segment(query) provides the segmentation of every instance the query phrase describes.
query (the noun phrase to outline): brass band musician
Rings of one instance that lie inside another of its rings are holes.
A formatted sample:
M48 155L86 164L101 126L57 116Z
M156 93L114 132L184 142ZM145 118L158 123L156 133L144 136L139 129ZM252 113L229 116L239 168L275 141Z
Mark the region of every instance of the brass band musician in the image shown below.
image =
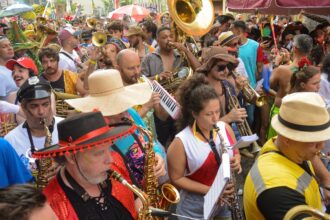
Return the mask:
M274 116L271 123L278 134L278 136L269 140L262 149L259 157L255 162L250 171L246 179L243 196L245 213L247 220L251 219L282 219L288 210L298 205L307 205L313 208L321 211L322 207L318 181L315 177L314 168L310 161L315 159L324 146L323 142L329 138L330 132L330 121L324 100L317 93L305 92L293 93L284 97L278 115Z
M203 218L204 195L208 192L218 171L221 161L221 155L224 151L219 148L221 144L228 146L232 146L236 141L235 136L231 128L228 124L219 121L221 111L219 98L213 87L207 83L206 77L202 74L198 74L187 80L179 87L177 95L178 101L182 107L181 116L178 121L178 128L179 132L170 146L167 152L170 179L177 187L181 188L181 199L176 211L179 214L199 219ZM232 169L236 171L241 171L239 151L235 150L234 155L230 160ZM218 217L230 217L231 215L227 207L219 204ZM234 194L234 184L228 184L224 193L224 197ZM216 123L220 129L219 136L213 128ZM220 140L222 135L222 141Z

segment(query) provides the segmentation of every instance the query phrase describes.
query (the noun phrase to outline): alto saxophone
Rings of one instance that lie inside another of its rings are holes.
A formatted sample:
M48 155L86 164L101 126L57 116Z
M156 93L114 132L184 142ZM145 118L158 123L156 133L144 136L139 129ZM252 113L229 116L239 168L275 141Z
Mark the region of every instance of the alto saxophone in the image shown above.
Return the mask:
M158 181L155 175L154 170L154 166L156 162L155 159L155 154L153 150L153 144L151 132L146 129L142 127L137 125L138 130L144 135L146 135L148 139L148 143L146 143L144 147L145 151L144 177L144 183L143 190L148 196L150 200L150 206L161 209L166 210L168 209L170 204L174 204L179 202L180 196L178 190L172 185L168 183L163 184L160 188L160 193L158 190Z
M239 203L238 190L236 186L237 182L236 181L236 175L233 170L232 172L231 170L231 175L230 182L234 184L234 192L233 197L228 200L228 203L229 209L231 212L231 219L234 220L242 220L244 219L240 208ZM223 136L219 132L220 130L218 126L216 125L214 125L216 132L220 139L220 142L221 152L226 152L233 151L232 147L225 146L224 144L224 140Z
M41 188L41 189L45 188L48 184L48 180L47 176L49 168L52 167L52 159L50 158L40 158L42 159L38 159L37 162L38 171L36 180L37 188ZM46 123L47 122L46 119L42 118L40 122L44 127L44 128L46 135L44 146L45 148L51 146L52 140L52 135Z
M112 178L118 181L131 190L135 195L139 197L142 203L142 208L139 209L141 210L138 210L138 219L141 220L150 220L152 219L150 207L150 198L142 191L137 187L134 185L129 184L119 173L113 170L109 170L108 172L110 176L110 178Z

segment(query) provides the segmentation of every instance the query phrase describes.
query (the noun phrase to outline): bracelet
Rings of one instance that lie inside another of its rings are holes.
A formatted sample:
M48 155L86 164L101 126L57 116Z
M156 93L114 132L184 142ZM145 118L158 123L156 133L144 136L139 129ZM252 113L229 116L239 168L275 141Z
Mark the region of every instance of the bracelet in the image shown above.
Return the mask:
M89 64L95 65L96 64L96 60L89 59Z
M155 80L158 81L159 81L159 75L158 73L155 77Z

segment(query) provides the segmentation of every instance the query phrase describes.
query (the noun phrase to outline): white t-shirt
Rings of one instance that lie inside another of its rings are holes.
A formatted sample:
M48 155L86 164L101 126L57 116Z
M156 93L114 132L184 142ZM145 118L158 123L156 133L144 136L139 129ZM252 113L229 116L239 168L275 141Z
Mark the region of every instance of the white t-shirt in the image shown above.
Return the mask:
M31 145L28 134L26 128L23 128L24 123L22 123L14 129L7 134L4 138L11 144L19 156L25 166L30 170L31 170L31 168L35 166L34 161L36 161L32 158L26 157L31 154ZM56 117L55 118L54 129L52 133L52 145L58 143L58 135L57 124L64 118ZM35 146L36 150L42 149L44 148L45 138L47 137L36 137L32 136L33 142Z
M78 71L77 66L75 62L72 60L74 60L79 63L81 63L81 62L80 58L78 54L74 49L72 53L69 53L63 50L63 47L60 51L59 56L60 57L59 64L59 68L62 70L66 70L64 69L77 73ZM71 58L67 57L70 56ZM64 53L66 54L63 54Z
M17 90L17 87L12 77L12 71L7 68L4 66L0 66L0 99L4 99L6 100L9 93Z

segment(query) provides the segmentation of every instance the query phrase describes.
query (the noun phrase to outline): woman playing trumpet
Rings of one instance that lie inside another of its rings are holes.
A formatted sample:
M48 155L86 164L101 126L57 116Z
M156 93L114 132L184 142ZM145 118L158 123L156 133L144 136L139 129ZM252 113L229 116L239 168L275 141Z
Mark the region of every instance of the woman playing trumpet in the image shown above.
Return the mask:
M181 112L182 114L178 121L178 127L180 131L176 136L174 140L169 147L167 156L169 168L169 176L172 182L178 187L182 189L181 194L181 200L177 208L177 213L183 215L195 218L203 218L203 208L204 200L203 196L207 193L214 180L221 162L220 138L212 128L216 124L220 129L219 133L223 138L225 146L233 145L236 141L234 134L230 126L223 122L219 122L220 116L220 105L218 97L212 86L208 85L205 76L199 74L186 81L179 87L177 95L180 104L182 108ZM240 155L236 149L230 161L232 170L241 171L240 160ZM230 213L225 206L220 206L218 212L218 216L229 217ZM224 193L224 198L234 193L234 185L229 183Z

